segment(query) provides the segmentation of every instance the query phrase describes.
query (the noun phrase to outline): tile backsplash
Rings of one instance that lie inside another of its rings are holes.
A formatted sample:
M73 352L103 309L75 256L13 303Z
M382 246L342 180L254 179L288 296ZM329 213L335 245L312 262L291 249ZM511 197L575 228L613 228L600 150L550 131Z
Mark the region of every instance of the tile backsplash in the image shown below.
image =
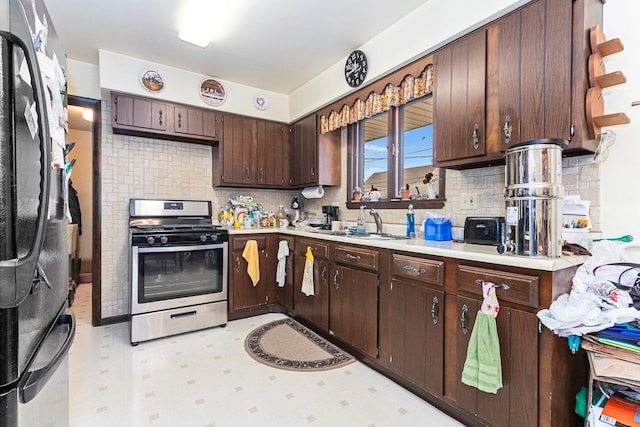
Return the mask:
M103 113L100 174L101 224L102 318L129 314L130 307L128 206L130 198L195 199L212 200L214 215L235 193L251 196L267 210L275 212L280 204L288 208L294 195L298 195L304 210L321 219L321 205L336 205L340 207L340 221L356 221L358 210L346 210L346 187L325 188L325 196L320 199L304 199L296 190L213 189L212 182L211 146L113 134L111 126L111 102L103 101ZM454 226L462 226L467 216L486 216L504 215L503 189L504 185L504 166L497 166L461 171L448 170L446 177L446 206L437 212L449 216ZM600 228L600 166L591 162L591 155L563 160L563 183L566 194L580 194L582 198L591 201L591 215L595 230ZM405 224L405 210L379 210L385 224ZM461 196L464 192L478 194L478 207L474 210L462 209ZM346 182L346 141L342 143L342 182ZM416 210L416 221L422 223L426 210Z

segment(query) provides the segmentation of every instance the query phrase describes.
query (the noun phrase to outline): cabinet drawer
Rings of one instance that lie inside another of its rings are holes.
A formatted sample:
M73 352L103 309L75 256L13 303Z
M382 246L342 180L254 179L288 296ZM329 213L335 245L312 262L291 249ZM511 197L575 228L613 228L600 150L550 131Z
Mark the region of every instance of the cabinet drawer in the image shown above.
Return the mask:
M378 251L352 247L353 246L335 246L335 262L337 262L348 265L361 267L378 271L379 267L379 255Z
M263 235L259 236L251 235L239 237L236 236L232 237L232 250L236 251L243 250L246 244L250 240L255 240L257 243L258 249L265 249L267 245L267 237Z
M482 296L482 286L476 283L477 279L495 283L496 285L503 284L507 285L509 289L496 288L496 294L499 301L507 301L536 308L539 306L539 277L520 274L497 270L480 268L462 265L458 265L457 278L457 284L458 290L473 293Z
M313 255L317 258L328 259L330 251L329 250L329 243L324 242L317 240L311 239L301 238L297 240L295 245L297 254L304 256L308 247L312 247L311 248Z
M394 277L407 278L416 281L442 286L444 281L444 262L440 261L408 256L393 254L392 267Z

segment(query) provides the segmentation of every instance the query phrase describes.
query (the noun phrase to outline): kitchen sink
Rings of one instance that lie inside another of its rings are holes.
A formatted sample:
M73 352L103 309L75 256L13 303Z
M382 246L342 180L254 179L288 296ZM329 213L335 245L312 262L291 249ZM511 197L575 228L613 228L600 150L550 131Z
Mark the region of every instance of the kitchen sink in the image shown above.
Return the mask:
M394 235L386 233L359 233L347 230L317 230L316 233L335 236L341 236L348 237L361 240L395 240L408 239L408 237L399 235Z

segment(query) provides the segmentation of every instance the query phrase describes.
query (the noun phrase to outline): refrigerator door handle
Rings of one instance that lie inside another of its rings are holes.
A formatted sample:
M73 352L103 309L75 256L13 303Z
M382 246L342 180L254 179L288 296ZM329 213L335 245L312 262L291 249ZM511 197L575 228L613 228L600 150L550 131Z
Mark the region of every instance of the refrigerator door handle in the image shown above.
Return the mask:
M22 403L27 403L34 399L47 383L66 356L73 342L76 328L76 318L72 311L68 310L64 315L60 316L54 328L68 325L69 329L68 334L63 344L45 367L34 371L28 371L22 381L19 390L19 398ZM38 353L35 354L34 361L37 356ZM39 350L42 349L42 345Z
M0 281L0 308L12 308L18 306L31 290L31 283L38 259L43 246L49 210L51 171L51 151L52 147L46 101L46 93L35 50L32 43L24 43L23 40L31 40L31 35L27 25L14 25L9 29L15 32L2 34L4 28L0 28L0 35L21 48L25 55L25 61L29 70L34 98L37 108L41 155L40 165L41 183L41 191L36 223L37 229L32 245L25 257L11 260L0 261L0 278L11 278L10 283L4 283L4 280ZM10 0L11 13L18 13L23 15L22 22L28 22L24 9L19 1Z

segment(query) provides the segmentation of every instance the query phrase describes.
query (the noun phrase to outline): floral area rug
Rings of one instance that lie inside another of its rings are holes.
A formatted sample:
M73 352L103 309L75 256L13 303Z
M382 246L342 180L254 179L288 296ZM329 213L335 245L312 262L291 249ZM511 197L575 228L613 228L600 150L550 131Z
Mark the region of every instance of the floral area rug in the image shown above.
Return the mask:
M257 361L266 365L286 370L313 371L326 370L341 367L355 361L354 357L348 354L292 319L288 318L268 323L257 328L250 332L245 341L245 348L249 355Z

